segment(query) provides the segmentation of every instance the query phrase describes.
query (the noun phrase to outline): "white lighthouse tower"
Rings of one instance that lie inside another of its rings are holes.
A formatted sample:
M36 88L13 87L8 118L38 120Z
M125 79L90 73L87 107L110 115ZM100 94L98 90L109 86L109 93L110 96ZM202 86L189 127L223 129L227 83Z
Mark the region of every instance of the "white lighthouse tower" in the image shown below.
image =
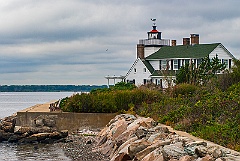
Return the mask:
M170 40L168 39L162 39L161 36L161 31L160 33L157 29L156 23L156 19L151 19L153 23L152 30L149 32L147 32L148 36L148 39L145 39L139 40L139 44L137 44L137 58L139 58L143 59L148 56L157 51L163 46L169 46L170 44Z

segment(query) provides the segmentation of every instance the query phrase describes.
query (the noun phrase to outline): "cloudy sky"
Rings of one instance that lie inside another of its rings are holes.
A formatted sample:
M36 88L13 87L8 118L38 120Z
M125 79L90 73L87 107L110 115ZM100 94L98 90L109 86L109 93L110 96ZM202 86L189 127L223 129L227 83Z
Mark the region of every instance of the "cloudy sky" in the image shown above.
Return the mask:
M147 32L151 30L152 26L151 18L157 18L157 29L162 32L162 38L167 39L176 39L178 44L182 44L182 37L189 37L191 33L196 33L200 34L200 43L213 43L220 42L234 55L239 59L240 57L240 0L200 0L137 0L135 1L125 0L22 0L0 0L0 84L74 84L78 85L87 84L98 84L96 85L108 84L104 76L109 75L125 75L136 58L136 45L139 39L143 39L147 38Z

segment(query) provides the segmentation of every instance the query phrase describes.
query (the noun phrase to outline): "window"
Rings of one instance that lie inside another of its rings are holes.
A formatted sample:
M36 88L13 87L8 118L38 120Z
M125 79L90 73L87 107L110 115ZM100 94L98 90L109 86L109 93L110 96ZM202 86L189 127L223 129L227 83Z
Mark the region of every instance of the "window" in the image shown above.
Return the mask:
M226 68L228 68L228 59L222 59L222 63L226 65Z
M147 69L146 71L146 68L143 68L143 72L146 73Z
M201 64L202 60L203 59L197 59L197 67Z
M178 59L178 69L180 69L182 65L181 66L181 61L182 60Z
M147 82L147 80L145 79L143 79L143 84L146 84Z
M161 63L161 68L162 70L166 70L167 68L167 60L162 60Z
M134 70L135 74L137 71L137 69L135 67Z
M188 59L185 60L185 65L190 63L190 60Z
M178 60L176 59L174 60L173 61L173 70L178 70Z

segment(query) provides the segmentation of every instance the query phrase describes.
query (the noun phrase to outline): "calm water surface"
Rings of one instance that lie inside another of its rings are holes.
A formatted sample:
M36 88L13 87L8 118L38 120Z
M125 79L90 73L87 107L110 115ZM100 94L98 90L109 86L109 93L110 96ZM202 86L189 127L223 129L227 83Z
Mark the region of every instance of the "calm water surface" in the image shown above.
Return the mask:
M61 148L58 147L57 144L42 144L34 145L30 144L26 145L21 145L6 143L0 143L0 161L43 161L45 160L50 161L54 161L63 160L70 161L70 159L65 156ZM36 104L40 104L48 102L69 96L73 95L73 92L0 92L0 119L13 114L20 110L27 108Z
M72 92L0 92L0 118L4 118L5 117L13 114L21 110L37 104L40 104L67 97L68 96L70 96L74 93Z

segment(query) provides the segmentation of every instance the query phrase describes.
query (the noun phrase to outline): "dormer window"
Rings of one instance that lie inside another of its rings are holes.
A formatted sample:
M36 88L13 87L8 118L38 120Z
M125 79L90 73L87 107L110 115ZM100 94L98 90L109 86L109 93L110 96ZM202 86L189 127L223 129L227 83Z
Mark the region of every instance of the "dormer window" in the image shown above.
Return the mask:
M146 73L147 69L146 71L146 68L143 68L143 72Z

